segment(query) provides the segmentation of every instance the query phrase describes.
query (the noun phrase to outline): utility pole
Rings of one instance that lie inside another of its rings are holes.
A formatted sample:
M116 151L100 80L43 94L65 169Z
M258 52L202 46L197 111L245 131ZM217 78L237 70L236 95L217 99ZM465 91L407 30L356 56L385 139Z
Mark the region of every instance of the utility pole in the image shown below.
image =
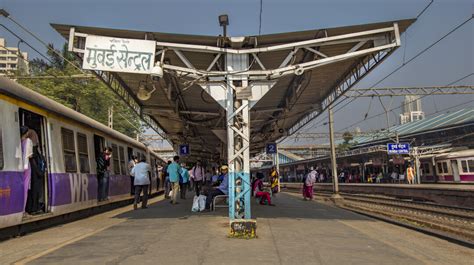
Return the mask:
M342 198L339 194L338 178L337 174L336 153L335 149L334 130L334 123L332 106L329 106L328 110L329 122L329 130L331 154L331 167L333 178L333 192L334 192L332 196L333 201L336 202L337 200L341 200Z
M113 114L114 110L113 109L113 105L109 107L108 110L108 127L112 128L113 130Z

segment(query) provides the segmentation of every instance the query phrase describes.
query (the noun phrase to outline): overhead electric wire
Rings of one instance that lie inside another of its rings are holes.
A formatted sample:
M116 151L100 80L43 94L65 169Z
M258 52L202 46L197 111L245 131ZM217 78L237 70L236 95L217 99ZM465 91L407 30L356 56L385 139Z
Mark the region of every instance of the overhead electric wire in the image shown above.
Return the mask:
M66 62L70 64L78 70L83 73L86 74L84 71L73 62L64 57L61 53L56 50L48 45L47 43L42 40L35 34L19 23L10 16L6 16L6 18L7 18L23 30L32 36L38 41L43 44L46 48L55 54L60 57Z
M340 132L350 128L366 120L369 120L380 116L385 114L387 112L385 111L374 115L362 120L360 120L342 129L337 131L338 132ZM433 91L432 93L425 95L422 96L416 99L406 102L402 103L400 106L393 108L387 111L392 111L400 108L407 104L409 104L419 99L432 95ZM474 75L474 73L471 73L467 75L452 82L445 86L449 86L465 79L469 77Z
M403 64L402 64L387 75L372 85L370 88L373 88L404 67L410 63L424 53L430 49L457 30L473 19L472 15L470 18L464 21L445 34L440 38L420 51ZM347 103L341 106L332 113L336 113L357 99L358 98L354 97ZM334 108L341 104L346 100L349 98L345 98L340 101L336 103L331 107ZM317 123L306 130L306 131L315 128L315 127L320 125L322 123Z

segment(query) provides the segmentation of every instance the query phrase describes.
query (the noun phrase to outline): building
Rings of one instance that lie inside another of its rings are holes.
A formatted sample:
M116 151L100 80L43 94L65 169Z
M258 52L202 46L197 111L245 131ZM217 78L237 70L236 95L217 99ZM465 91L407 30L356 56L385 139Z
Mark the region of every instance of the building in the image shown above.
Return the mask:
M400 114L400 124L403 124L420 120L424 119L425 116L423 110L422 112L421 100L419 96L415 95L408 95L407 97L406 95L403 104L403 114Z
M15 47L7 47L6 42L4 38L0 38L0 75L13 74L17 71L20 71L21 74L28 74L29 72L28 54L19 50L19 48Z

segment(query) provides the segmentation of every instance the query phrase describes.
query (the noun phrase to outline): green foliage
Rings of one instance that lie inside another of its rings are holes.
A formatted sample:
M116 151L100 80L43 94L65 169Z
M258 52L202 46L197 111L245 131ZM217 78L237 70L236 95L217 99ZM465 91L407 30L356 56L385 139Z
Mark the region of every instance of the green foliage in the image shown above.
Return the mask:
M351 142L353 139L353 135L349 132L344 132L343 134L343 138L344 142L338 145L336 148L338 152L341 152L349 150L357 143L356 141L352 142Z
M33 78L30 79L26 78L17 80L22 84L68 107L84 114L103 124L107 125L108 121L108 110L110 106L114 106L114 129L134 138L140 129L140 123L138 118L123 101L116 96L108 87L99 80L95 78L69 78L73 75L83 74L78 69L66 62L59 56L49 50L48 55L50 62L46 62L40 59L35 59L30 62L30 71ZM67 51L67 46L65 45L62 51L62 55L69 60L78 63L74 55ZM41 78L42 76L46 77L55 76L59 78Z

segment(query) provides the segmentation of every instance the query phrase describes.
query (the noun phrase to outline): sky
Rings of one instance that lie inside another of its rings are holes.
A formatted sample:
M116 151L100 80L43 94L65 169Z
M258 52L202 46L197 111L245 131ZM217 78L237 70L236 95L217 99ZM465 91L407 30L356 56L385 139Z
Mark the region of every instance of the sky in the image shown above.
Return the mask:
M230 20L228 31L229 36L259 35L260 0L199 1L181 0L166 1L136 0L131 1L115 0L1 0L0 7L8 11L13 18L45 41L59 47L66 41L48 24L56 23L148 31L206 35L217 35L221 33L217 18L221 14L228 13ZM429 0L290 0L263 0L261 34L295 31L388 21L417 17L430 2ZM449 84L458 79L474 72L474 27L472 18L470 21L376 86L378 87L413 86L440 86ZM355 86L368 89L395 69L460 24L473 16L474 6L472 0L434 0L402 37L402 46L365 78ZM378 99L370 99L358 98L350 104L343 102L339 105L345 107L335 112L335 131L351 130L358 127L365 131L379 129L387 126L385 115L363 121L365 113L369 117L383 112L383 108ZM461 108L474 107L474 95L450 95L448 96L428 96L423 99L423 109L428 116ZM47 50L44 46L2 16L0 22L21 36L25 40L43 53ZM323 114L313 122L304 128L301 132L327 132L327 115ZM403 98L391 98L383 98L382 103L387 107L399 107ZM19 40L1 28L0 36L5 37L9 45L16 46ZM387 123L392 124L397 122L400 109L392 111ZM467 78L456 83L456 85L474 85L474 74ZM40 56L21 43L20 48L28 52L31 58Z

